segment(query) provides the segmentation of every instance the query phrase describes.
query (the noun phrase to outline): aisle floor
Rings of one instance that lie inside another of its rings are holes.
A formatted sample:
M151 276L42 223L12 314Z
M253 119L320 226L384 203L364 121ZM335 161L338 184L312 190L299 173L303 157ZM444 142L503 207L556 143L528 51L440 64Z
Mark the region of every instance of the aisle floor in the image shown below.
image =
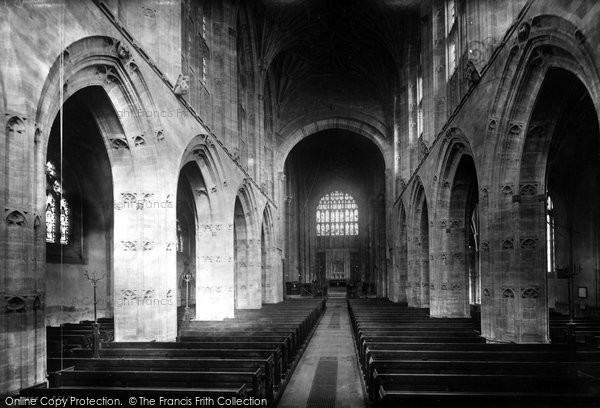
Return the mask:
M297 366L285 390L277 408L361 408L366 406L351 330L350 321L345 298L338 299L330 298L327 302L327 309L320 322L309 344Z

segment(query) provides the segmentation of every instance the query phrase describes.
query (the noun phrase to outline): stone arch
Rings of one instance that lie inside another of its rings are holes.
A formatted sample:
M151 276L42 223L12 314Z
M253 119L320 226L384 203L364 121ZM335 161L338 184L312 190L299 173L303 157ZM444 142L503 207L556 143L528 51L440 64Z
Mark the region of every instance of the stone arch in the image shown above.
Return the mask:
M233 224L227 211L228 184L224 178L221 158L210 136L203 134L193 137L184 150L179 167L180 178L184 167L186 171L185 175L191 192L195 214L195 225L196 229L194 269L195 289L195 320L220 320L227 317L233 317L233 255L231 251L232 244ZM176 241L176 220L174 217L168 229L172 231L171 245L174 246Z
M199 169L203 179L205 192L206 196L211 198L207 202L207 206L202 208L210 215L212 221L224 216L228 215L226 209L227 199L225 191L229 189L229 183L225 176L222 157L218 150L212 137L206 134L201 134L193 137L188 143L182 154L182 160L179 168L189 162L195 162Z
M257 221L256 204L251 183L244 182L239 189L235 198L233 227L234 237L235 289L235 295L236 309L251 309L260 308L262 303L261 283L260 242L259 227Z
M484 162L490 163L486 169L489 179L502 183L506 179L510 179L510 173L514 172L514 168L505 157L521 157L522 146L524 129L528 129L531 112L546 72L551 68L562 68L572 73L584 84L594 103L596 112L600 112L600 73L593 56L593 47L585 38L578 27L561 17L549 15L538 15L523 24L529 24L531 29L528 39L523 42L513 41L494 99L493 110L488 127L491 136L496 136L496 142Z
M531 151L547 149L543 141L554 131L543 121L535 117L535 109L548 76L557 70L568 72L580 83L590 97L597 121L600 110L600 75L593 57L592 46L577 26L559 17L550 15L538 15L522 23L527 26L528 37L513 40L495 99L494 110L488 126L489 136L497 142L486 153L485 163L489 163L485 170L491 184L499 187L490 192L490 200L495 200L498 211L491 222L503 227L495 232L499 244L490 254L490 277L494 275L493 284L486 285L485 276L483 284L492 292L499 292L501 287L517 294L520 287L534 287L544 296L528 299L514 296L515 309L521 316L509 313L497 302L488 302L487 307L482 307L482 321L489 319L493 324L482 326L482 334L488 338L520 342L548 342L547 275L544 265L544 232L540 226L544 225L545 169L546 154L539 160L533 157Z
M438 172L439 178L436 190L436 219L439 223L437 241L438 249L444 256L433 260L431 307L431 315L439 317L469 317L469 292L471 285L469 278L476 271L472 271L475 253L470 253L476 243L471 240L480 228L473 223L473 214L477 218L479 197L478 178L474 158L468 141L460 129L454 128L448 131L441 147ZM447 289L443 291L444 284Z
M396 211L395 222L393 234L394 238L394 243L392 251L393 263L393 268L391 276L390 289L390 300L397 302L403 303L407 302L407 291L408 267L408 243L407 216L404 204L401 200Z
M60 100L60 91L62 87L64 101L83 87L100 86L105 90L117 115L122 131L107 138L106 142L108 151L123 149L130 150L133 158L137 157L136 149L158 144L165 136L159 116L154 114L157 110L156 105L128 45L111 37L95 36L81 39L68 46L63 53L63 57L55 61L44 84L36 114L36 124L40 131L41 149L46 149L49 125L60 108L54 101ZM112 130L113 124L99 121L99 126ZM59 85L61 60L63 63L63 83ZM116 155L111 154L111 159Z
M63 50L51 67L41 92L35 116L36 135L34 172L36 179L36 209L40 214L45 204L44 188L45 178L43 168L52 124L62 106L56 101L65 101L83 88L96 87L105 94L107 102L94 107L93 113L109 158L113 181L113 195L120 204L132 198L166 204L172 195L158 193L169 180L167 172L159 172L157 147L164 139L164 131L157 116L143 114L156 106L135 61L134 54L128 44L107 36L93 36L78 40ZM161 273L174 267L174 254L169 252L169 243L160 232L169 217L164 215L170 211L165 205L141 211L115 211L114 224L119 227L114 229L114 279L113 283L115 303L127 299L123 296L143 286L144 293L139 295L170 299L176 288L175 274ZM152 319L148 307L115 308L115 340L135 340L146 339L163 340L176 338L176 305L164 301L159 308L164 319ZM140 227L145 224L156 226L151 231ZM132 321L153 322L150 324L131 324ZM144 251L144 257L135 256L138 250Z
M409 307L415 307L428 308L430 301L430 270L429 266L430 262L430 240L429 209L425 189L419 176L417 176L413 182L411 194L411 210L408 216L409 223L408 230L408 250L410 262L408 264L407 298Z
M114 220L116 213L121 215L139 206L143 211L149 196L129 192L115 199L113 171L106 145L106 127L99 125L99 121L109 122L116 120L107 95L99 86L82 87L63 102L60 115L54 118L48 139L46 152L39 152L45 166L44 171L44 199L49 199L43 215L46 233L44 238L46 291L46 324L51 326L94 318L94 306L88 302L73 300L69 293L88 293L89 283L85 278L85 272L102 278L97 285L97 303L96 311L98 317L112 317L114 312L113 303L114 296L113 287L115 276L114 250L116 245ZM68 229L65 234L59 221L63 212L63 199L68 213ZM46 193L54 182L60 184L59 195L54 192ZM141 251L145 241L129 238L126 244L138 242Z
M277 268L277 264L274 229L275 227L272 214L271 206L267 203L264 209L261 226L261 283L262 303L273 303L277 302L277 293L279 288L281 288L282 278L279 268Z
M293 146L285 159L284 174L279 185L281 206L284 212L279 224L284 237L284 243L287 253L284 266L288 282L299 281L310 283L319 290L327 288L330 283L335 284L337 279L345 279L353 285L359 285L365 295L369 293L386 296L389 257L385 238L387 182L384 158L376 144L363 135L340 127L331 121L324 130L313 133L319 127L313 127L298 135L299 142ZM352 195L358 207L359 215L359 233L350 235L343 239L318 238L316 217L318 202L326 194L336 190ZM338 155L347 159L346 177L333 176L336 160L332 159ZM319 149L323 155L308 153L312 149ZM278 153L278 159L283 160L284 153ZM381 231L377 235L369 231Z
M180 323L180 329L186 328L192 318L192 307L195 308L196 288L198 273L198 250L205 247L205 242L201 242L203 237L206 241L211 234L200 234L199 228L203 227L210 232L210 201L207 189L197 163L193 161L189 161L180 168L177 185L176 200L176 237L175 237L177 285L178 289L177 298L178 311L183 309L183 317Z
M574 290L563 280L558 280L560 271L582 268L574 281L576 286L593 286L596 277L591 272L600 266L598 245L600 220L597 181L600 171L597 153L600 149L600 136L597 111L587 87L574 73L563 68L551 67L546 71L531 111L527 128L523 130L519 166L516 170L513 197L513 214L520 222L520 228L515 234L515 252L521 254L515 262L523 273L524 286L549 296L517 296L517 303L524 316L518 318L530 320L530 326L540 328L546 323L548 307L558 301L568 305L570 315L576 315ZM552 219L552 241L548 240L547 212L546 201L548 195L553 202ZM542 335L523 328L514 334L528 340ZM597 304L597 287L590 291L590 302ZM547 248L553 247L553 262L547 262Z
M285 161L291 151L300 141L309 136L318 132L331 129L344 129L368 138L376 145L384 159L386 169L392 168L392 158L390 157L389 143L386 139L387 132L384 126L366 118L357 119L349 116L333 116L326 114L315 119L314 115L309 118L304 118L288 125L278 133L284 135L284 140L278 147L276 156L275 171L279 172L283 171Z

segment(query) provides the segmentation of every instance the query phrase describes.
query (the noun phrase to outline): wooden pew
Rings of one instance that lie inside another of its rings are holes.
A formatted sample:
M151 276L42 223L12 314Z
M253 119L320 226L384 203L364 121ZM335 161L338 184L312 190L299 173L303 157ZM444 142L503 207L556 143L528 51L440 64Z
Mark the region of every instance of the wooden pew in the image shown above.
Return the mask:
M196 349L198 348L177 348L176 346L165 348L111 348L101 350L101 358L207 358L230 359L267 359L272 362L275 384L277 386L283 375L280 354L278 349L274 348L270 345L266 345L265 349L225 348L220 348L220 343L211 343L212 348ZM85 354L77 356L75 352L73 357L91 357ZM234 347L240 347L238 343L231 346Z
M551 407L556 408L574 407L581 408L598 408L598 398L589 394L567 393L556 393L551 390L544 391L510 392L474 391L418 391L412 390L408 391L391 389L381 386L378 392L377 406L395 408L399 407L412 408L434 408L461 407L512 408L547 408Z
M65 359L49 358L48 367L52 374L50 391L57 390L56 395L64 395L82 390L93 390L98 393L113 391L118 395L129 395L131 389L143 394L162 395L166 392L175 395L171 390L175 390L181 395L191 395L187 387L196 387L200 390L225 390L233 395L254 395L266 398L270 402L275 400L275 393L292 363L326 306L324 300L307 299L274 305L268 305L259 310L236 311L236 318L217 322L191 322L188 329L181 332L178 342L103 342L100 351L100 358L91 358L91 350L85 347L72 348L71 357ZM60 328L60 333L67 331L74 335L79 335L94 327L90 321L77 324L69 324ZM100 324L105 329L114 329L113 321L107 320ZM33 392L46 393L43 388Z
M244 399L247 395L247 388L246 384L239 384L233 384L228 387L197 387L192 389L186 388L146 387L101 387L79 386L65 386L58 388L48 388L45 383L39 385L21 390L20 396L25 397L35 397L39 398L44 397L51 398L55 397L96 398L119 398L125 407L130 397L138 398L141 396L157 400L160 398L175 399L177 398L182 399L189 398L194 405L195 398L200 396L217 399L218 397Z
M506 354L514 352L552 352L564 354L571 350L565 345L537 344L497 344L475 343L419 343L379 342L365 340L363 347L360 351L361 361L366 362L372 355L374 351L383 351L387 350L394 351L410 350L421 351L444 351L489 352L501 352Z
M267 401L272 401L276 387L272 364L269 359L221 359L209 358L205 359L193 358L172 358L168 359L152 358L103 358L99 359L83 358L69 358L63 359L56 358L48 360L48 371L53 372L73 366L75 370L94 371L189 371L231 371L264 370L264 390Z
M276 326L266 326L259 326L240 328L210 328L206 327L201 329L189 329L182 332L178 337L177 341L194 341L195 338L208 336L215 337L224 335L229 336L241 336L245 337L252 336L269 336L284 337L288 339L289 347L293 350L298 349L301 345L301 340L297 333L292 327L288 328L283 328Z
M56 388L85 386L91 384L95 387L117 387L121 388L138 387L191 388L236 388L241 384L245 384L249 395L258 398L266 398L264 379L264 371L260 368L250 371L148 371L144 370L132 371L118 370L102 371L76 370L72 367L52 373L49 377L50 388Z
M350 300L348 304L355 339L370 399L375 405L415 407L430 406L523 406L527 403L531 406L600 406L600 385L587 377L582 380L582 370L593 372L600 367L600 352L575 352L566 345L546 344L487 344L477 333L478 324L467 319L431 319L422 311L416 311L384 301L373 302Z
M290 335L281 335L265 336L253 333L239 332L227 332L221 335L215 335L211 333L198 333L191 335L180 336L180 343L184 342L189 343L196 343L198 349L200 344L213 343L219 343L237 344L241 347L245 347L252 348L251 344L269 344L280 348L282 364L286 369L290 366L291 362L295 355L296 349L292 343L293 341Z

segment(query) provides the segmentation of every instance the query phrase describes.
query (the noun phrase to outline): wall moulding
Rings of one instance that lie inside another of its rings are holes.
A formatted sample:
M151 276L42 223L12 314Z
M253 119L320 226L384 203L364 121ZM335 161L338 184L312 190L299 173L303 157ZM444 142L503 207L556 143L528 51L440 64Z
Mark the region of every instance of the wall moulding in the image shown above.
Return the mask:
M509 238L504 240L503 240L501 244L501 248L504 250L510 250L514 249L514 240L513 238Z
M26 216L27 212L14 209L5 208L5 213L9 212L6 218L6 222L8 226L27 227L28 222Z
M521 183L519 187L519 191L521 196L526 197L536 196L538 189L538 184L536 183Z

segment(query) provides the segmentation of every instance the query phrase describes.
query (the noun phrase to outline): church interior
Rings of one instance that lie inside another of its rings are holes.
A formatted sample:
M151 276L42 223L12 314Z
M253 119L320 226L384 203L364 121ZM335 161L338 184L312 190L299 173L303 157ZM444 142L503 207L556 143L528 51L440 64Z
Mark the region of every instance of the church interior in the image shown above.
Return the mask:
M0 97L4 123L0 143L0 182L5 219L0 224L0 328L0 395L5 406L36 406L58 396L73 406L223 406L234 405L300 408L500 406L505 407L600 407L600 3L592 0L9 0L0 3Z

